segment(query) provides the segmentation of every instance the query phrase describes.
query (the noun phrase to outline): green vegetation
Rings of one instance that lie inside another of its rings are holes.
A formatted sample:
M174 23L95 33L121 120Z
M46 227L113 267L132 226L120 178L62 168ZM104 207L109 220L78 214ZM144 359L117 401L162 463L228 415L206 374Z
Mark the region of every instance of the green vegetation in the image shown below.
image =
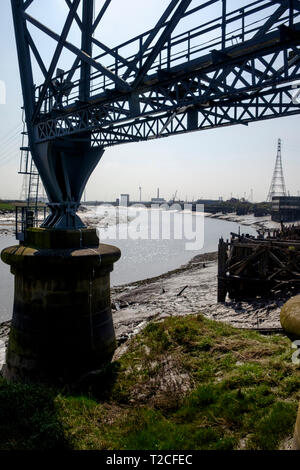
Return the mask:
M8 202L4 202L0 200L0 211L7 212L14 212L15 210L16 204L14 203Z
M221 449L277 449L284 439L292 436L300 394L300 370L291 363L291 342L283 336L264 337L254 332L238 330L224 324L211 321L199 315L190 317L173 317L158 323L150 323L137 337L133 338L126 354L103 370L80 393L69 390L51 390L44 387L7 384L3 379L0 383L0 449L128 449L162 450Z
M200 204L202 202L205 206L205 212L214 213L214 214L220 212L226 214L231 213L235 213L238 215L244 215L252 213L256 216L265 216L271 214L272 204L266 202L256 203L252 203L243 199L237 199L233 198L226 201L200 200L196 201Z

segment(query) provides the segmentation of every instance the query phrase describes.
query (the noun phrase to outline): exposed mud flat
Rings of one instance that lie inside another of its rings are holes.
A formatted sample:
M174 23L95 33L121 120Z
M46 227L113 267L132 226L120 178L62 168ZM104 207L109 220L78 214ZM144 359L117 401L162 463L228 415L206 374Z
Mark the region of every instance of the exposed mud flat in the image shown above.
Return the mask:
M105 228L112 225L130 222L134 218L127 215L127 213L118 210L118 217L114 216L107 209L106 211L106 206L90 207L81 206L78 211L81 219L85 223L88 228L99 228L97 229ZM7 211L0 211L0 235L13 235L15 232L15 213ZM45 213L39 212L39 219L43 221L44 214ZM97 211L98 207L103 209L103 214Z
M154 319L158 320L173 315L183 316L197 313L201 313L207 317L219 321L226 322L238 328L263 329L280 328L280 309L288 297L280 297L258 298L241 302L235 302L228 299L225 303L217 304L217 253L209 253L196 256L188 263L175 270L157 277L112 288L111 293L113 318L118 342L120 346L128 339L139 332L148 322ZM258 218L251 216L221 215L217 214L211 217L238 222L244 225L252 225L267 227L270 222L270 217ZM13 231L14 227L10 219L11 213L0 217L0 226L4 233ZM7 340L10 322L6 322L0 325L0 357L2 344ZM87 223L95 218L93 211L84 211L82 215ZM109 224L110 220L105 215L102 223Z
M219 219L221 220L239 223L245 226L251 226L258 229L275 229L280 228L280 223L275 222L271 220L271 216L269 215L259 217L255 217L254 214L238 215L235 213L229 213L225 214L221 213L212 214L210 213L206 213L205 216L211 218Z
M15 214L13 213L2 213L4 212L0 213L0 236L13 235L15 232Z
M119 344L123 342L140 331L151 319L159 320L169 316L182 316L191 314L200 313L211 319L228 323L235 327L264 330L281 328L280 321L280 309L286 300L285 296L280 297L260 298L246 300L242 302L236 302L229 299L224 303L217 303L217 253L197 255L186 265L176 270L155 278L126 285L112 288L112 303L114 323Z
M112 311L117 339L120 346L117 355L121 354L123 349L122 344L143 329L149 321L162 319L171 316L184 316L197 313L201 313L208 318L228 323L239 328L264 329L280 328L280 309L287 299L283 297L258 298L241 302L234 302L229 299L224 303L217 303L217 253L211 253L197 256L187 264L178 269L154 278L116 287L111 289ZM0 339L3 343L7 341L10 322L0 324Z
M280 229L281 225L280 223L271 220L271 216L269 215L259 217L255 217L254 214L238 215L235 213L230 213L226 214L220 213L213 214L209 213L205 213L205 217L227 221L232 222L238 223L244 226L250 226L259 230L265 230ZM295 221L291 222L285 222L284 225L287 226L300 223L300 221Z

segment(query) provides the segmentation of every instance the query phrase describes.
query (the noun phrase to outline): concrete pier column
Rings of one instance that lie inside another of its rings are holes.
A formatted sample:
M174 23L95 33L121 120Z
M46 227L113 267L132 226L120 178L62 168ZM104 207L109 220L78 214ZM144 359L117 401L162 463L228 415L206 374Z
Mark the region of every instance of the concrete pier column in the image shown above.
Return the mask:
M75 381L90 371L98 369L111 359L116 345L110 302L110 273L113 269L113 264L119 259L121 254L118 248L108 245L100 244L95 230L88 229L64 231L38 228L27 229L25 244L4 249L1 254L2 260L11 266L11 271L15 277L15 287L13 315L6 361L3 374L8 380L39 381L54 383L66 383Z

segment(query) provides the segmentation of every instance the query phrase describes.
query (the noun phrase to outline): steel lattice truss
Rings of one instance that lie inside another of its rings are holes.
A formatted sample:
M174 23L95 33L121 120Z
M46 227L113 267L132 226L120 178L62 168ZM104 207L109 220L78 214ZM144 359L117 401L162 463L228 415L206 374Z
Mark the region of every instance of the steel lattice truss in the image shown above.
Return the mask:
M281 139L278 140L277 154L274 171L269 191L267 199L268 202L272 203L273 197L286 197L287 193L285 183L283 172L282 160L281 149L282 148Z
M294 89L300 79L300 0L259 0L248 2L241 0L172 0L154 28L120 45L108 47L96 37L104 14L108 15L111 0L102 1L101 7L93 16L94 0L65 0L68 10L62 32L54 32L31 13L35 0L12 0L25 107L30 142L38 143L72 136L79 141L91 140L93 146L105 147L124 143L141 141L194 131L239 124L298 114L300 106ZM57 43L51 62L47 67L32 34L35 28ZM73 54L74 63L69 71L57 71L64 49ZM181 20L188 18L199 19L195 28L183 32L180 28ZM68 40L68 35L73 24L78 28L81 44L77 46ZM34 86L33 61L44 77L41 86Z

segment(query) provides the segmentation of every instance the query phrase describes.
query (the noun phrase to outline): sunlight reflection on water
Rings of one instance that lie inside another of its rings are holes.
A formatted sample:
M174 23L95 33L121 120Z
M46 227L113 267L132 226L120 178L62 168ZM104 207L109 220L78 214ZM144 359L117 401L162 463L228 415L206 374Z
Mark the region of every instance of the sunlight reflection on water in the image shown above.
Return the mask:
M256 234L254 228L241 226L237 223L208 218L204 219L204 247L195 251L186 251L186 240L165 239L120 239L116 236L115 217L115 209L111 207L99 206L95 208L89 208L88 212L84 213L85 218L96 221L101 219L99 231L101 242L114 245L120 248L122 252L121 259L114 265L114 270L111 274L111 286L119 285L155 276L176 268L186 263L194 256L200 253L212 252L217 250L218 241L221 236L225 239L230 238L230 232L237 232L240 226L243 233ZM10 268L0 261L0 322L11 318L13 302L13 276L10 272ZM129 225L127 221L127 212L120 208L120 218L119 233L124 234L134 221L134 213L129 209ZM145 235L146 230L151 230L151 226L147 225L150 210L142 209L139 215L141 233ZM17 244L15 237L0 235L0 250L8 246ZM173 211L172 215L175 221L182 220L179 213ZM152 225L152 231L157 229L153 226L158 223L156 216ZM192 217L198 217L194 213Z

